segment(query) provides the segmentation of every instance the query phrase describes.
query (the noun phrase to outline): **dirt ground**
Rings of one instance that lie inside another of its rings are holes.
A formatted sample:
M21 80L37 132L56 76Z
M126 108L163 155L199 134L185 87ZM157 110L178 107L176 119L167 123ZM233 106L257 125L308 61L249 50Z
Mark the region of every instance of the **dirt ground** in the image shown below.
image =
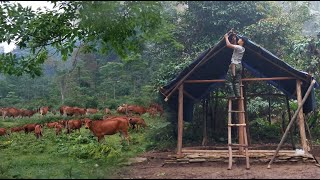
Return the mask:
M271 169L267 169L267 163L264 164L260 163L250 163L250 170L245 170L245 162L240 161L233 164L232 170L227 170L228 162L206 162L200 163L178 164L164 164L165 159L168 159L168 155L174 153L170 152L147 152L140 156L148 159L144 162L136 163L124 167L114 174L113 178L120 179L320 179L320 167L316 166L315 163L292 162L278 163L274 163L271 165Z

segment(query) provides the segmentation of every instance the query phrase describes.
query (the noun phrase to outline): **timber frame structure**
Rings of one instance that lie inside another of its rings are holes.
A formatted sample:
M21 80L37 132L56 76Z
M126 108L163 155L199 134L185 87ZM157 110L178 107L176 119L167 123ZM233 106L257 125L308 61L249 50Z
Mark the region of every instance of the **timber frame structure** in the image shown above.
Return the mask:
M178 130L177 147L176 151L177 157L182 156L187 153L192 153L203 152L207 153L212 152L219 152L212 150L190 150L182 148L183 127L184 121L192 119L192 116L185 111L192 110L194 103L199 101L215 88L224 84L225 78L232 55L232 50L226 47L225 40L222 38L217 44L204 52L175 78L168 84L160 89L161 94L165 97L164 101L170 105L170 107L176 111L178 115ZM301 144L305 153L308 153L308 146L306 137L305 126L304 113L308 113L314 110L315 106L315 100L314 89L319 87L319 85L310 74L305 72L296 70L265 49L256 44L249 39L244 46L246 50L243 59L243 66L255 75L255 78L245 78L241 79L242 82L265 81L282 91L285 95L291 99L297 99L298 108L295 114L292 118L282 139L284 138L292 123L296 118L298 119ZM281 145L281 141L274 155L278 152ZM242 132L239 128L239 138ZM242 36L237 35L237 39ZM241 143L241 139L239 139L239 144ZM239 148L240 153L243 151Z

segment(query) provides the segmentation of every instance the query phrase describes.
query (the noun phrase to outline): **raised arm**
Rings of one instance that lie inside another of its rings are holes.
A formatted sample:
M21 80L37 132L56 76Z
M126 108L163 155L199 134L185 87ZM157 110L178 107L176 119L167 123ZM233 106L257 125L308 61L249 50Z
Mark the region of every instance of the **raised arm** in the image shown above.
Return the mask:
M228 36L229 36L227 32L224 36L226 41L226 45L229 49L230 48L234 49L236 47L234 45L229 42Z

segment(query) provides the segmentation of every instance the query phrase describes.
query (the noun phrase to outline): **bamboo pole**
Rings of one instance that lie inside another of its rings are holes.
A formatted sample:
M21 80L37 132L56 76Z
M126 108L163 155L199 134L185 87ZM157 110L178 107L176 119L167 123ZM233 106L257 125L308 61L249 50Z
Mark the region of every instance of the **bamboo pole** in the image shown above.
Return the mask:
M305 102L311 91L316 81L314 80L313 79L303 99L301 103L298 107L298 108L290 121L290 122L287 127L285 132L272 158L268 165L268 169L270 169L270 167L274 160L276 156L279 151L279 150L283 143L291 127L299 112Z
M180 156L182 155L182 145L183 129L183 88L184 88L182 83L179 88L179 97L178 114L178 134L177 151L177 155Z
M286 100L286 102L288 117L288 123L290 121L291 113L289 101L289 99L287 95L285 96ZM294 148L295 150L295 145L293 137L293 131L294 130L290 129L290 137L293 150Z
M302 107L298 114L299 126L301 142L303 150L306 152L308 151L308 146L306 142L306 135L304 121L303 109ZM297 99L298 105L301 105L302 101L301 88L301 84L302 84L301 80L297 80L296 86L297 92Z

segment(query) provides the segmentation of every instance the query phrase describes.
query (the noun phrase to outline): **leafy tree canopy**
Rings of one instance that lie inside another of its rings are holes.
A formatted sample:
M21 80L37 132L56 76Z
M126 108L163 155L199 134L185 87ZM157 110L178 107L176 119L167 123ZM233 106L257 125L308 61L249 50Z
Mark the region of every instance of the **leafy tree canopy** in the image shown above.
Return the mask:
M1 54L0 63L0 72L5 74L16 75L20 76L25 73L33 77L41 75L41 66L48 57L48 46L54 47L56 52L61 54L64 61L71 55L75 48L81 47L86 52L93 52L98 51L102 53L106 53L113 49L119 56L125 59L140 52L143 48L144 42L152 40L157 41L164 34L163 29L165 14L163 14L163 2L132 1L51 1L54 5L54 9L48 10L44 12L39 9L35 12L29 7L22 7L18 2L13 4L3 0L0 4L0 20L2 25L0 28L0 42L13 42L21 49L27 49L31 52L26 56L18 56L12 53Z

